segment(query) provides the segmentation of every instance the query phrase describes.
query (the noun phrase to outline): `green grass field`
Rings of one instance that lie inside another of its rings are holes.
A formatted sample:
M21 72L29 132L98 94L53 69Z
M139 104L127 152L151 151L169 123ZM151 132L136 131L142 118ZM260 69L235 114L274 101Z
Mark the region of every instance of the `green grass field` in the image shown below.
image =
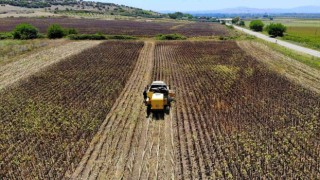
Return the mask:
M320 29L320 19L299 19L281 18L276 18L272 21L267 19L262 20L264 24L269 25L267 24L274 23L281 23L289 27L319 27ZM246 20L248 21L245 21L246 26L248 27L251 20Z
M320 27L288 27L286 36L285 36L281 39L286 40L296 42L307 47L309 47L315 49L320 50Z
M307 47L318 50L320 50L320 19L295 19L277 18L272 21L268 20L263 20L266 26L267 25L271 23L281 23L287 26L287 32L285 36L280 39L282 39L288 41ZM250 27L249 26L250 21L246 21L246 27Z

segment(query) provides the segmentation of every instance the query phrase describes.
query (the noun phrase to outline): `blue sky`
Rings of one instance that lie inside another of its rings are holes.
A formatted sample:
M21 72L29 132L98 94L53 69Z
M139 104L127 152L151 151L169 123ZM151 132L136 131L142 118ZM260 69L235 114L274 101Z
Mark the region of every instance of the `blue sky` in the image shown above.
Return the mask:
M209 10L214 10L228 8L240 7L263 8L291 8L301 6L307 6L309 5L320 6L320 0L96 0L98 1L107 2L126 5L136 7L142 8L147 10L164 11L162 10L179 11L188 11Z

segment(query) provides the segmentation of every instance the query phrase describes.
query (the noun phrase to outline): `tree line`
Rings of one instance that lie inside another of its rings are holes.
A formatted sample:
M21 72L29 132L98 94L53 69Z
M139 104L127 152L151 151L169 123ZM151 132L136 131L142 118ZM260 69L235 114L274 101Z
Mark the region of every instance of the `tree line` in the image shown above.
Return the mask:
M258 32L262 32L263 30L267 31L270 36L275 37L283 37L285 32L286 32L287 28L283 24L279 23L272 23L266 26L265 25L261 20L254 20L250 22L249 27L252 30ZM239 18L241 17L236 17L232 19L232 24L235 24L241 26L245 26L245 22L244 21Z
M285 32L286 32L287 28L283 24L279 23L272 23L266 26L265 25L261 20L253 20L255 21L251 21L249 25L249 28L257 32L261 32L261 31L265 30L269 33L268 34L274 37L283 37Z

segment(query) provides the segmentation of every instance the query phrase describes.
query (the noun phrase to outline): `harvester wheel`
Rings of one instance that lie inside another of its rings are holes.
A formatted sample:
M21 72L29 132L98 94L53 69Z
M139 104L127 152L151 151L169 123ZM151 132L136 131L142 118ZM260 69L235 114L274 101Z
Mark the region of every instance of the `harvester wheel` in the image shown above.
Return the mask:
M168 97L168 105L171 106L171 102L173 102L173 98L172 97Z
M165 112L167 115L170 114L170 106L166 106L165 108Z
M149 104L147 107L147 116L148 118L151 113L151 106Z

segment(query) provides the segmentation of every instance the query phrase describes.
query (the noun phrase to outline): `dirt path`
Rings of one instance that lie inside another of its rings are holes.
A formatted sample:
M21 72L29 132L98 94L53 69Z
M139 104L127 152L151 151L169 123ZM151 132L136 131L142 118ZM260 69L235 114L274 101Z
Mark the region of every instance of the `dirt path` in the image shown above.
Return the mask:
M290 80L300 84L304 87L316 92L320 94L320 71L312 68L304 64L292 59L274 51L266 45L257 42L245 41L239 41L238 44L240 48L241 48L249 54L255 57L260 61L268 65L271 69L276 71L290 79Z
M25 57L20 60L10 63L0 67L0 90L9 86L17 82L22 79L26 78L35 73L61 60L78 53L84 50L96 46L102 42L96 41L81 41L79 42L71 42L57 47L53 47L49 49L37 52L29 56Z
M156 178L167 179L174 178L174 166L173 141L172 120L171 116L159 117L151 117L147 118L142 94L144 87L152 81L151 76L154 60L154 55L155 43L147 41L141 52L135 69L127 84L100 128L90 145L85 155L71 177L73 179L104 179L108 176L108 179L147 179Z

